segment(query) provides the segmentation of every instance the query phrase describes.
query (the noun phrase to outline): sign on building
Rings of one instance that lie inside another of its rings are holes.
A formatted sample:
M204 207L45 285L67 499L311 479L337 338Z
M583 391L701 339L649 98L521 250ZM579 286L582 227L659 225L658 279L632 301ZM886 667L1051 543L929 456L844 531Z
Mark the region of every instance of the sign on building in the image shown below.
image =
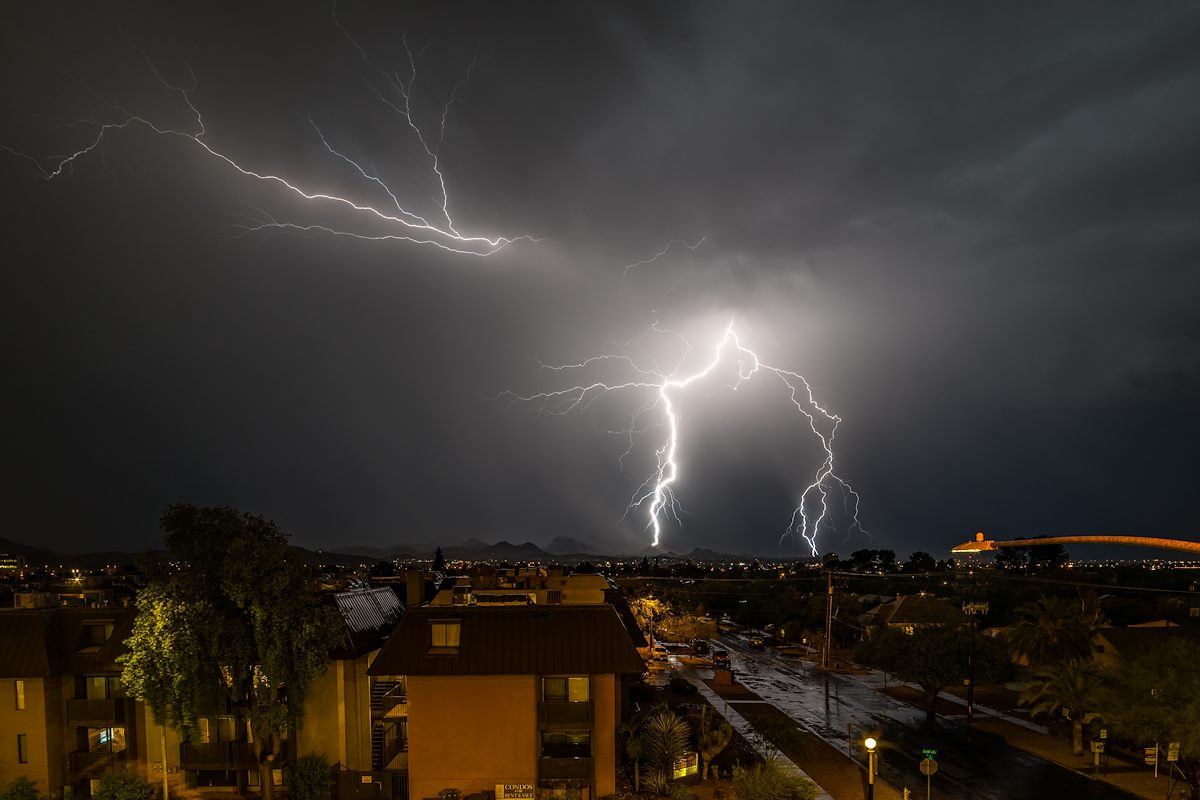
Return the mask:
M514 798L535 798L535 788L533 784L525 784L496 784L496 800L510 800Z

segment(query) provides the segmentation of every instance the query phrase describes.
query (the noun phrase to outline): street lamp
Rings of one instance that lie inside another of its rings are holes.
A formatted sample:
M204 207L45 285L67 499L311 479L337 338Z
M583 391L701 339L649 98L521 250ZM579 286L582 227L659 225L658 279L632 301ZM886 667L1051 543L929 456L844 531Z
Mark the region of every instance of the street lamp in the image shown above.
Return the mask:
M874 800L874 789L875 777L877 770L877 756L876 751L877 741L872 737L868 737L863 741L868 754L868 780L866 800Z

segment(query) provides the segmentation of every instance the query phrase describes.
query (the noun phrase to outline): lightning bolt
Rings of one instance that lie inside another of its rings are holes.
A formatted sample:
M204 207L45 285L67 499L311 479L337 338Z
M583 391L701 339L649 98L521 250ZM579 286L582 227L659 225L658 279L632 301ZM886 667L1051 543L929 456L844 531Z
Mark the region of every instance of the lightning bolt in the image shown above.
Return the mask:
M706 234L693 245L682 239L672 239L663 248L650 258L627 265L626 265L622 274L621 283L627 277L630 271L642 266L645 266L655 262L669 251L673 245L680 244L693 252L705 243L710 235Z
M73 152L44 161L1 144L0 149L33 163L47 181L70 173L81 160L104 146L110 137L128 128L141 127L163 137L176 138L194 146L235 174L277 187L283 194L323 209L338 209L356 221L353 228L290 221L251 206L256 214L246 222L235 226L243 235L256 232L297 232L337 236L372 241L400 241L463 255L489 257L517 241L540 241L531 235L491 236L461 232L451 213L450 196L440 160L449 114L476 63L472 62L443 105L435 137L424 131L411 111L419 57L403 41L409 69L407 76L386 72L370 64L363 49L334 17L334 23L351 41L364 61L387 81L384 89L368 81L367 90L379 101L396 113L427 158L431 175L439 187L436 214L424 214L401 202L400 196L371 165L365 166L336 147L310 114L308 120L326 154L344 164L351 179L359 183L359 193L376 200L342 195L304 185L296 180L247 166L228 152L210 144L204 118L193 98L199 84L190 67L184 63L190 79L186 84L169 81L147 55L145 59L157 83L174 96L193 123L185 128L169 126L91 92L106 108L102 119L71 118L66 123L91 133Z
M682 369L693 349L688 340L676 331L660 327L656 320L647 332L617 348L626 352L604 353L577 363L539 366L558 375L585 374L612 368L625 377L614 381L600 379L580 381L560 389L523 395L507 390L496 399L506 399L508 408L521 404L555 416L583 411L607 396L621 394L638 398L628 427L612 433L627 437L628 446L620 458L620 464L634 449L637 437L648 432L647 417L657 411L667 432L655 452L657 465L633 494L624 514L646 507L646 530L653 531L652 544L659 545L666 522L682 526L682 509L674 488L681 475L677 456L681 432L681 415L676 401L690 387L709 376L723 363L736 363L736 376L728 388L735 390L760 373L780 382L793 406L806 419L809 431L818 438L824 455L809 484L800 492L799 502L779 543L796 534L805 540L814 555L818 555L816 540L818 532L832 523L829 505L831 492L840 491L852 530L866 533L858 519L861 495L835 472L834 440L842 419L825 408L815 398L809 382L798 373L768 365L737 336L732 320L719 338L707 363L696 371L684 374ZM672 337L683 349L673 369L667 373L628 354L650 336Z

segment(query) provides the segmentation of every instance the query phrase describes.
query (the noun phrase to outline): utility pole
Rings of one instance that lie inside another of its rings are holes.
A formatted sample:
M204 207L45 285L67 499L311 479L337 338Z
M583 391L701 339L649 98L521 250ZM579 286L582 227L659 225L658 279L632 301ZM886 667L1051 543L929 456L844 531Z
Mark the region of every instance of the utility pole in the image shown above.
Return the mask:
M829 670L829 664L831 644L832 620L833 614L832 610L833 602L833 574L831 570L827 570L827 606L826 611L824 643L822 659L822 669Z
M972 601L963 603L962 611L970 617L971 630L968 663L967 710L967 719L968 725L973 724L974 708L974 689L975 685L974 662L976 620L977 614L987 614L989 609L988 601Z

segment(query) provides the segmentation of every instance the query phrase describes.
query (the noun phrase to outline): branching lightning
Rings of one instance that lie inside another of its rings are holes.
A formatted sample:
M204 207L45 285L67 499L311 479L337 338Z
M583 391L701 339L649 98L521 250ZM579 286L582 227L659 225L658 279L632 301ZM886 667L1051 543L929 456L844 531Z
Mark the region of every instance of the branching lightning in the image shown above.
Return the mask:
M386 79L386 91L368 81L367 88L374 97L397 114L427 158L431 175L439 188L436 213L422 214L402 202L399 194L376 172L335 147L311 115L308 120L326 153L345 164L352 179L362 184L363 194L384 200L380 203L315 189L294 179L254 169L232 155L210 144L204 118L194 99L198 83L189 66L189 83L181 84L168 80L147 56L148 67L159 84L175 96L194 123L186 129L169 126L96 95L106 110L104 119L75 118L67 120L68 125L91 132L74 152L45 161L0 144L0 149L33 163L47 181L70 173L81 159L104 147L109 137L129 127L143 127L160 136L178 138L194 145L223 166L247 178L276 186L286 195L306 201L322 209L341 209L360 226L352 229L330 224L309 224L286 220L254 206L255 217L236 226L243 234L255 232L297 232L323 234L372 241L400 241L429 246L461 255L490 256L517 241L539 241L530 235L497 236L463 233L451 214L449 193L439 157L450 112L475 65L473 61L443 104L436 136L430 136L418 123L411 107L419 59L404 41L409 74L387 73L369 62L363 49L334 18L335 25L347 36L369 67Z
M705 243L710 235L706 234L693 245L682 239L672 239L663 248L650 258L626 265L622 274L621 282L628 276L629 272L639 267L651 264L667 254L673 245L679 244L685 247L689 250L694 251Z
M835 472L834 442L841 419L818 403L807 380L800 374L763 363L739 338L731 321L724 331L705 366L692 373L681 372L693 348L680 333L660 327L657 322L645 333L620 347L624 352L601 354L578 363L540 366L557 374L584 374L609 367L627 376L620 381L593 380L581 381L564 388L525 395L509 391L500 395L509 405L525 405L550 414L563 415L584 410L601 399L614 394L627 394L638 399L628 427L616 432L629 441L620 463L633 451L638 436L649 432L648 416L657 411L666 432L656 451L656 466L631 497L625 514L646 507L646 529L653 532L652 545L658 545L667 521L682 525L682 508L674 489L681 473L677 456L681 433L681 416L677 402L690 386L711 375L723 363L736 363L736 377L729 387L734 390L761 373L781 382L793 406L807 421L808 429L818 438L824 455L810 482L800 494L798 504L779 542L795 535L802 537L817 556L816 534L833 523L830 511L830 494L836 490L842 496L851 529L866 533L858 521L860 495ZM666 373L653 364L645 366L627 352L648 336L669 336L679 341L683 350L674 368Z

